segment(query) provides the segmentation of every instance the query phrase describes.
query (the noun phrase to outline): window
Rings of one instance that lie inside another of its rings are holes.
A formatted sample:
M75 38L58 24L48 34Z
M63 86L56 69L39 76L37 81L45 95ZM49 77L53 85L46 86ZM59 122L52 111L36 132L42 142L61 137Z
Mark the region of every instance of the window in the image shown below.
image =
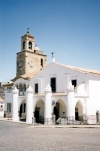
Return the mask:
M19 91L22 92L23 92L23 88L21 83L19 86Z
M26 85L24 83L23 90L25 93L26 91Z
M38 84L36 82L35 87L35 93L38 93Z
M77 80L72 80L72 85L74 85L74 89L77 85Z
M7 103L7 112L11 112L11 103Z
M25 42L23 42L23 49L25 49Z
M51 86L52 92L56 92L56 78L51 78Z
M29 49L32 49L32 42L29 42Z
M11 87L7 87L7 93L10 93L11 91Z
M43 68L43 59L41 59L41 65Z
M22 67L23 62L21 61L19 61L18 66L21 67Z

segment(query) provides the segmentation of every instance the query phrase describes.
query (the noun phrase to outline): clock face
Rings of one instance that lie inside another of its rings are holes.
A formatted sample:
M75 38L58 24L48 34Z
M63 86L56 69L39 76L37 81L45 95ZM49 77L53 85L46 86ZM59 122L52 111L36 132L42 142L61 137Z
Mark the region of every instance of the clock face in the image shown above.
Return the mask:
M21 67L22 67L22 61L19 61L18 66Z
M34 67L32 66L34 65L32 61L29 62L30 67Z

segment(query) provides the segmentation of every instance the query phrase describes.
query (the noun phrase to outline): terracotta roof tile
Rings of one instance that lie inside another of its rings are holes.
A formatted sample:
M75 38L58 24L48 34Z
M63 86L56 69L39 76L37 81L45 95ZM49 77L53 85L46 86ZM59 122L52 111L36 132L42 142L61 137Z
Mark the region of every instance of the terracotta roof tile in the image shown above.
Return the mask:
M13 78L15 79L12 79L13 82L20 78L22 78L26 80L30 79L38 73L39 72L34 72L26 74Z
M73 70L78 71L84 73L88 73L100 75L100 71L96 70L89 69L77 67L73 66L60 64L55 62L57 64L70 69Z

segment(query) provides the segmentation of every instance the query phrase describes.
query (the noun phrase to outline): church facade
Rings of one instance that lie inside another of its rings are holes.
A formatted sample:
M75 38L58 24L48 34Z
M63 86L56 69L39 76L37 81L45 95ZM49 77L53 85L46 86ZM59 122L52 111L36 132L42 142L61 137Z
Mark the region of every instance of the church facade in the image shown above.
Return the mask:
M100 119L99 112L100 114L100 71L96 71L87 69L85 69L66 65L58 64L53 57L52 60L47 66L46 63L46 54L45 56L38 46L34 46L34 37L27 32L21 39L21 52L17 53L16 76L12 81L14 82L9 85L9 84L5 86L5 108L6 116L12 117L12 121L26 120L24 121L31 124L34 120L36 123L51 124L57 123L64 124L73 124L83 123L94 124L99 123Z

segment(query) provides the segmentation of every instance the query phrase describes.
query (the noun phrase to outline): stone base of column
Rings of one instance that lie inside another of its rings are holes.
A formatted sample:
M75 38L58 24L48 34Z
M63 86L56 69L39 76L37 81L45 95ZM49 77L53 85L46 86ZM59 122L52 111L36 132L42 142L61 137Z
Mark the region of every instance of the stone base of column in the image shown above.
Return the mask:
M32 120L28 121L30 120L26 121L27 124L32 124Z
M70 124L74 124L75 120L75 116L70 116L68 117L67 118L67 123Z
M17 122L21 121L19 119L19 117L15 119L14 117L12 120L12 121Z
M44 121L44 125L52 125L53 123L52 118L45 118Z

